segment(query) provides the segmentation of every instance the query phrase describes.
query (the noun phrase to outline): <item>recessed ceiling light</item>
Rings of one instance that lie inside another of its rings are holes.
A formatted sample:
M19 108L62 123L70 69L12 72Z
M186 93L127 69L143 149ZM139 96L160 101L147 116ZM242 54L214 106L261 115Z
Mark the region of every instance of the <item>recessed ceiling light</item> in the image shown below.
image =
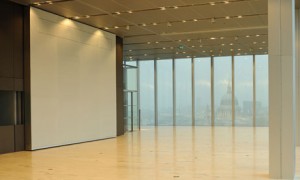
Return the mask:
M253 44L257 44L257 42L253 42Z
M261 43L265 44L267 42L264 41Z
M222 46L225 46L225 44L222 44Z
M86 15L85 18L90 18L90 16L88 15Z
M235 44L231 43L228 45L232 45L231 46Z
M186 52L181 52L184 54L186 54Z
M144 26L144 27L148 25L144 23L141 25Z
M225 19L230 19L230 16L226 16Z
M195 46L190 46L193 48L195 48Z
M197 19L193 19L194 22L197 22L199 20Z
M247 38L251 37L249 36L251 35L246 35Z
M118 12L115 12L115 14L120 15L122 13Z
M32 3L37 6L41 6L41 4L37 2L34 2L36 3Z
M73 18L77 20L81 18L79 16L75 16L75 17Z
M155 22L153 23L151 24L155 26L158 24Z
M215 2L210 2L210 5L213 5L211 6L215 5Z
M178 6L175 6L172 8L177 9L178 9Z
M241 49L238 49L238 51L241 51Z
M258 49L262 50L264 48L261 47Z
M256 37L259 37L261 35L257 34Z
M224 39L224 37L220 37L220 39Z
M116 26L113 28L117 29L120 27Z
M166 7L160 7L160 10L166 10Z
M201 52L205 53L207 51L204 50Z
M158 44L160 42L157 41L154 43Z
M182 20L183 23L186 23L186 20Z
M130 11L128 11L129 14L130 12L130 14L134 12Z
M186 40L189 42L192 40L188 39Z
M244 16L240 15L238 16L236 17L238 18L242 18Z
M167 47L163 47L164 51L166 48Z
M228 4L230 2L228 1L224 1L224 4Z
M204 46L202 45L198 46L201 48Z
M104 29L108 30L109 28L108 27L104 27Z
M178 40L178 42L181 42L183 40Z
M212 40L213 40L217 39L214 37L209 38Z

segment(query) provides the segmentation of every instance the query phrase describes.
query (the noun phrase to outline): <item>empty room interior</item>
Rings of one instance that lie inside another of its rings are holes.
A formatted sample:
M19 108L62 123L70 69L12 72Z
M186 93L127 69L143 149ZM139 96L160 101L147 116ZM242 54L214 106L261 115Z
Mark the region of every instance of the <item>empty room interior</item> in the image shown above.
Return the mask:
M104 0L1 0L0 5L0 180L116 180L221 179L300 179L300 10L300 0Z

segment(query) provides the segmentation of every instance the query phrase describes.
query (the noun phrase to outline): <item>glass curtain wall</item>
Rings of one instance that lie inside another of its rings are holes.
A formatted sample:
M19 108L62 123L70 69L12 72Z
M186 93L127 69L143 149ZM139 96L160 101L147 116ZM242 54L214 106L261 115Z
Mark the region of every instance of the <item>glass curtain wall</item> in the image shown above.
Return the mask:
M205 58L196 58L194 61L194 69L195 89L195 125L211 125L211 59L212 58L209 57Z
M173 73L172 69L173 67L172 60L157 60L157 101L158 125L173 125Z
M185 59L176 59L175 62L176 83L176 125L188 126L192 125L192 81L191 83L192 72L191 65L192 65L190 57Z
M157 60L157 68L156 72L157 82L157 115L158 125L173 125L174 118L176 120L174 125L188 126L192 125L192 106L194 101L195 115L195 125L238 126L268 126L268 55L252 55L248 56L239 56L213 57L213 66L211 66L211 57L194 59L194 91L192 89L192 62L191 58L179 59L174 59L175 67L173 70L173 60ZM140 98L141 120L142 125L155 125L155 84L154 79L155 75L154 68L154 60L140 61L139 65L140 79ZM214 99L214 103L212 103L211 99ZM231 71L234 66L234 72ZM213 113L214 119L211 118ZM215 112L211 112L213 108ZM192 93L194 92L194 98Z
M215 57L214 60L214 100L215 110L214 114L215 118L214 125L219 126L231 126L232 124L232 60L231 56L226 56L228 57Z
M235 101L235 125L238 126L252 126L253 124L253 70L253 57L252 55L250 56L236 56L234 59L234 64L235 64L234 68L235 72L234 73Z
M268 55L257 55L255 59L256 83L256 126L268 126L269 113L268 110L269 106L269 102L268 95L269 97L268 90L269 86L268 81Z
M140 77L139 79L140 91L139 89L140 95L140 104L141 116L141 125L146 126L150 125L151 126L155 125L155 117L154 96L155 98L154 91L155 93L154 86L154 61L150 60L148 61L140 61L139 64L139 72Z

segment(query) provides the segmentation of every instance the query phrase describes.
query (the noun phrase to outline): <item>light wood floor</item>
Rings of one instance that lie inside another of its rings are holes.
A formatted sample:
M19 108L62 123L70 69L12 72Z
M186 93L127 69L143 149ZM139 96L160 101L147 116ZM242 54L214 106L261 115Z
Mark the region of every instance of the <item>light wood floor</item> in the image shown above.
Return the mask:
M213 128L209 127L179 127L175 128L171 127L161 127L157 128L145 128L141 132L127 133L126 135L113 139L49 149L31 152L24 152L0 155L0 180L102 180L100 179L110 180L118 179L123 180L145 180L160 179L164 180L175 179L189 180L190 179L234 179L238 180L251 179L268 179L268 128L249 128L239 127L235 128L225 127L217 127ZM298 165L297 170L300 176L300 170ZM300 159L298 155L297 163Z

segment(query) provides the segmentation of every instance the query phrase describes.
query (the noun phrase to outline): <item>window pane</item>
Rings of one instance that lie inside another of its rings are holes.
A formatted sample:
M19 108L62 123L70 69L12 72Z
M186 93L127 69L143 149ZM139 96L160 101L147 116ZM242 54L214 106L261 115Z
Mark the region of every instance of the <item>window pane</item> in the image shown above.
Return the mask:
M137 66L136 61L127 61L126 64L124 71L125 75L125 87L126 85L125 89L128 90L137 90Z
M191 102L192 97L191 92L192 94L191 85L191 59L187 58L188 59L177 59L175 60L176 70L176 125L192 125L192 100Z
M235 56L235 75L234 73L235 79L235 125L240 126L253 126L253 56Z
M158 60L157 63L157 88L158 108L158 125L173 125L173 88L172 67L172 60Z
M141 125L154 125L154 75L154 61L141 61L139 62L140 74L140 99L141 119Z
M215 57L214 60L214 91L215 103L214 101L215 109L215 125L224 126L232 125L232 84L231 79L232 81L231 62L231 58L232 57L229 56L225 57Z
M195 59L194 69L195 87L195 125L211 125L211 59L210 57L208 58L199 58Z
M269 120L268 113L269 103L268 98L269 94L268 93L268 55L256 55L256 126L268 126L268 118Z

